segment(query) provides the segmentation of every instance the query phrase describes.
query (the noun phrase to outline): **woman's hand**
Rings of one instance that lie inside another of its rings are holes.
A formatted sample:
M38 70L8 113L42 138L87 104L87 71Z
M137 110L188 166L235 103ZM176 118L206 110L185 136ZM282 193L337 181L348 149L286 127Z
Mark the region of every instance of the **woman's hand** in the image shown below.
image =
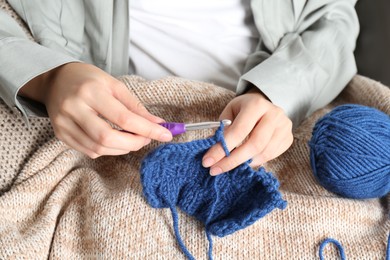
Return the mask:
M293 141L292 128L292 122L285 114L282 109L273 104L256 89L252 89L247 93L235 98L229 103L221 114L220 119L229 119L233 122L231 126L227 128L224 135L227 146L231 154L227 158L221 145L217 144L210 148L208 152L204 155L202 163L204 167L210 167L210 175L217 175L230 170L238 166L249 159L253 159L251 166L257 166L277 157L287 150L291 145Z
M171 133L166 129L158 124L164 120L149 113L136 97L132 96L124 84L95 66L82 63L68 63L35 80L32 80L31 84L22 88L21 94L41 102L45 104L55 133L58 138L73 148L87 155L92 158L96 158L102 155L119 155L138 150L147 144L153 139L164 142L172 139ZM114 130L103 118L117 125L125 131Z

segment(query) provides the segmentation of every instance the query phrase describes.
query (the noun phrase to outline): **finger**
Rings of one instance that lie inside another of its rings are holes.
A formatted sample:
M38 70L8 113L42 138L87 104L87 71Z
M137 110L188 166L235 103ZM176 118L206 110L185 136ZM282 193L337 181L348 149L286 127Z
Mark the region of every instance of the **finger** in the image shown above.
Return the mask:
M93 159L94 159L100 156L99 155L90 150L83 146L79 144L79 142L75 140L75 139L68 135L63 135L63 137L59 139L69 146L71 148L84 154Z
M89 149L85 146L81 144L79 138L76 136L73 137L69 135L65 135L63 140L67 145L76 150L84 154L93 159L95 159L99 157L99 156L108 155L120 155L128 153L128 152L121 150L117 150L105 148L104 147L100 148L101 146L96 145L95 148L98 151L91 150Z
M288 135L288 131L283 131L286 129L280 128L275 128L275 121L269 113L264 116L259 123L253 130L249 139L245 143L234 150L229 157L224 158L211 167L210 172L211 175L217 175L231 170L243 163L256 156L259 164L262 164L280 155L283 151L280 150L281 146L280 145Z
M234 117L234 115L232 109L230 109L227 107L225 107L225 108L222 112L219 117L219 120L222 120L227 119L233 121Z
M271 142L273 138L280 138L274 134L275 130L275 121L269 113L263 116L258 124L255 126L250 134L250 137L242 145L238 147L227 157L225 157L211 167L210 172L211 175L217 175L223 172L229 171L252 158L256 155L262 152Z
M121 155L129 153L129 149L113 148L107 147L92 140L82 129L82 128L75 124L73 121L69 120L69 123L66 125L74 125L73 129L77 128L78 131L67 131L70 133L74 140L87 149L91 151L99 156L104 155Z
M164 142L170 141L172 140L172 136L171 132L167 129L140 116L127 109L123 104L116 99L111 96L107 96L107 93L103 92L97 92L95 101L91 101L91 108L101 115L109 121L117 125L123 129L129 132L148 138Z
M234 120L232 124L225 132L224 138L227 146L228 150L231 151L243 142L249 134L256 124L258 122L253 118L260 118L258 117L254 117L253 113L248 113L244 111L241 111ZM219 143L210 148L203 157L202 164L205 167L209 167L213 165L219 161L226 156L222 145Z
M278 144L280 145L275 145L274 148L270 146L270 150L265 149L264 152L259 154L254 157L250 165L251 166L255 167L263 164L269 161L274 159L282 154L287 151L290 146L292 145L293 141L293 136L291 135L286 135L286 137ZM268 158L267 159L267 154L273 154L273 157L272 155ZM276 149L273 152L272 149Z
M65 123L61 123L61 127L58 134L63 141L75 149L87 155L92 158L96 158L102 155L120 155L128 153L130 151L118 149L113 149L105 147L95 142L77 125L73 121L65 119L61 120ZM58 124L57 127L58 130Z
M129 90L127 88L122 82L118 81L118 84L115 85L113 89L113 96L121 102L126 108L134 113L139 115L144 118L145 118L150 121L156 123L161 123L165 121L163 119L152 114L146 109L144 105L140 102L138 98L131 94Z
M277 120L275 119L273 114L271 113L266 113L260 120L251 132L250 137L246 143L245 142L245 146L250 146L250 150L252 151L252 155L255 155L261 153L268 144L273 136L276 129Z
M253 146L249 146L245 145L247 142L237 148L227 157L225 157L215 164L210 168L210 175L215 176L225 172L227 172L233 169L252 158L254 151L254 150L249 149Z
M131 151L137 151L145 145L150 141L150 139L137 135L129 133L119 131L114 129L107 123L102 119L96 115L93 111L87 108L79 109L78 112L77 117L73 117L74 120L81 129L96 143L104 147L118 150Z

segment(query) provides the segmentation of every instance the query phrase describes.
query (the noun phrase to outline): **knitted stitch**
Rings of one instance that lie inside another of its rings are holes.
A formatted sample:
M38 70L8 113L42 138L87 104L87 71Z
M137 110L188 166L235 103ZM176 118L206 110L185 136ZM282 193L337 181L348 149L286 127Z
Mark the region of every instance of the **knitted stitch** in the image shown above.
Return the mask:
M204 224L210 244L209 254L211 258L212 242L210 234L222 237L244 228L250 225L276 208L284 209L286 204L278 190L279 184L276 178L262 168L256 171L251 168L248 161L228 172L214 177L209 174L208 169L203 167L201 163L203 156L212 145L221 142L224 148L228 153L223 135L223 124L211 138L184 143L163 145L152 152L143 160L141 167L141 178L144 194L149 204L155 208L171 208L175 225L177 221L176 206L189 215L193 216ZM191 259L191 255L187 254L176 228L175 229L177 240L184 253Z
M139 170L141 159L153 144L124 156L106 156L93 160L73 150L57 139L52 139L53 131L47 118L30 118L31 129L27 129L22 119L13 115L4 102L0 100L0 181L0 189L6 186L4 195L0 195L0 259L182 259L183 255L176 245L171 224L167 224L167 210L156 210L147 204L142 192ZM317 119L336 105L353 102L375 107L390 115L390 89L364 77L356 76L339 98L327 108L317 112L294 131L294 143L283 155L267 163L266 170L277 173L279 182L283 182L283 198L288 201L288 207L283 211L272 212L250 227L215 241L213 253L215 259L319 259L318 250L320 239L330 236L342 242L348 259L385 259L386 237L390 230L390 195L382 199L356 200L343 199L318 187L310 174L308 142L311 136L312 127ZM197 121L207 121L216 117L235 94L205 83L169 77L155 81L146 81L135 76L121 78L133 95L137 95L152 113L171 121L175 119L182 121L186 118L193 118ZM182 216L180 226L184 242L196 258L205 259L207 246L202 223L189 216L185 222ZM207 138L208 131L190 131L175 138L181 142ZM328 250L328 245L323 252L326 259L339 259L337 250Z

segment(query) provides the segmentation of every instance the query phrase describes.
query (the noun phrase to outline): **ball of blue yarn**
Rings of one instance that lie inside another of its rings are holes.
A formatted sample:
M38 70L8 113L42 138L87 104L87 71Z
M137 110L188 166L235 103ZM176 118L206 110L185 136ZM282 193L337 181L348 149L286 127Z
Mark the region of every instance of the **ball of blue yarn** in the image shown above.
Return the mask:
M338 106L319 120L314 126L311 141L309 142L311 167L316 178L321 185L330 191L345 197L358 199L375 198L384 196L390 192L390 116L376 109L360 105L349 104Z

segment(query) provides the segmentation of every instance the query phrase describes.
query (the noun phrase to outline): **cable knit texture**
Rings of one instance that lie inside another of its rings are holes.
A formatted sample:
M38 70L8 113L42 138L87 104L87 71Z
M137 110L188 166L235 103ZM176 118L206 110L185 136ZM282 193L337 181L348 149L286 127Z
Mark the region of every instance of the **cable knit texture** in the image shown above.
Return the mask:
M41 118L31 118L31 129L27 129L21 118L15 115L0 100L0 154L0 259L18 258L25 259L81 259L88 258L121 259L183 259L183 254L177 244L172 227L172 217L169 209L157 210L149 206L143 194L139 171L141 159L162 144L154 142L138 152L118 157L103 157L92 160L68 147L53 136L49 120ZM336 100L329 106L315 113L294 131L294 142L291 148L280 157L263 166L268 171L273 172L280 182L280 190L288 204L285 210L275 210L246 228L220 239L213 240L213 256L217 259L317 259L319 244L326 237L337 239L344 247L348 259L384 259L387 235L390 229L389 210L389 196L382 199L360 200L343 199L318 185L310 168L308 144L315 121L337 105L344 103L359 103L377 108L390 114L390 90L380 84L358 75ZM175 78L170 78L154 81L146 81L138 77L125 77L121 79L151 112L169 121L194 122L216 120L226 104L234 97L234 93L208 84ZM205 237L203 224L179 210L180 230L184 244L196 259L204 259L207 254L207 241ZM205 138L213 134L212 130L194 131L175 137L174 143L183 143ZM331 245L324 248L324 258L333 259L339 254Z
M177 206L186 213L196 218L206 226L206 231L214 235L221 237L225 236L254 223L257 220L276 208L284 209L286 204L278 190L279 183L275 177L261 168L257 171L252 169L247 162L224 174L214 177L209 174L207 168L202 167L202 157L210 147L218 142L223 142L223 125L212 138L198 140L187 143L163 145L151 153L143 160L141 170L141 178L145 195L150 205L156 208L169 208Z
M153 142L139 151L116 157L107 156L92 160L70 148L55 138L48 119L31 117L31 128L27 129L21 117L16 116L0 99L0 259L184 259L172 229L172 217L169 209L156 210L148 205L143 194L139 171L141 159L162 143ZM355 103L374 107L390 115L390 90L379 83L357 75L348 86L332 104L314 113L294 131L294 142L291 148L281 156L263 166L268 172L273 172L280 182L280 191L288 204L285 210L275 210L246 228L220 239L215 237L213 251L214 259L318 259L319 243L329 236L336 239L343 245L348 259L385 259L387 235L390 229L389 210L389 195L381 199L359 200L344 199L317 184L310 167L308 144L314 124L317 120L336 106L345 103ZM122 81L126 84L131 94L136 95L149 111L169 121L194 122L217 120L224 107L236 94L209 84L171 77L155 81L147 81L137 77L122 77ZM207 247L203 224L179 210L180 230L185 244L196 259L205 259ZM174 138L174 143L184 143L214 135L212 130L192 131ZM325 259L338 259L338 251L329 244L323 251ZM0 0L0 8L9 8L4 0Z

